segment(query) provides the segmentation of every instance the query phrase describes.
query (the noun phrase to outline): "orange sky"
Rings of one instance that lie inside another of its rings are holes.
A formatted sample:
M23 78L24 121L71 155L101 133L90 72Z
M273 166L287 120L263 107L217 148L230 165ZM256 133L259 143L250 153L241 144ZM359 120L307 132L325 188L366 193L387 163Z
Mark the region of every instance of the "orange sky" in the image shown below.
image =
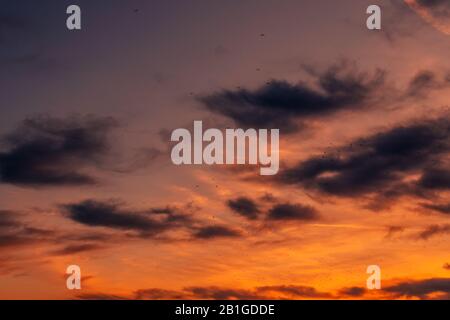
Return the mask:
M0 109L1 136L0 153L0 299L157 298L229 299L242 298L335 299L448 298L450 293L448 187L449 153L450 42L447 20L413 1L394 3L382 0L383 26L380 32L365 29L365 9L372 1L254 1L241 4L200 2L194 6L178 3L133 1L128 4L115 2L107 8L87 1L79 2L87 13L86 28L76 35L58 29L58 6L42 5L32 18L19 1L4 11L15 19L0 19L0 43L2 34L9 51L0 58L9 75L0 75L0 100L8 102ZM229 166L176 166L171 163L169 136L173 129L192 126L193 120L202 120L208 127L238 127L258 119L269 126L281 118L280 173L274 177L260 177L256 168ZM298 101L308 94L326 101L309 110L309 103L283 106L285 91L281 91L274 106L264 100L277 89L275 83L288 83ZM82 267L82 290L67 291L65 269L73 263ZM426 130L424 146L421 134L411 136L393 150L389 150L397 129L417 126ZM382 290L365 291L368 265L379 265L382 273ZM245 215L229 203L243 197L257 206L256 219ZM279 205L292 205L298 212L296 218L270 218ZM222 107L235 112L235 117L204 102L206 97L221 98ZM425 175L439 169L441 180L435 185L425 184ZM318 173L302 179L308 160L319 167ZM238 109L225 98L224 89L242 103ZM78 173L96 181L85 183L68 179ZM406 157L399 149L412 144L416 150ZM306 208L313 208L314 218L305 218ZM286 129L291 122L299 127L291 133ZM240 108L251 108L249 120ZM61 174L57 182L48 179L54 173ZM415 288L413 292L405 290L405 282ZM320 159L331 160L334 164L328 167ZM442 284L445 289L423 289ZM38 152L26 154L32 144ZM295 169L293 181L285 177ZM370 161L379 156L383 165ZM77 144L70 140L75 131ZM367 170L362 161L374 166ZM51 175L36 179L43 172ZM39 31L31 35L30 26Z

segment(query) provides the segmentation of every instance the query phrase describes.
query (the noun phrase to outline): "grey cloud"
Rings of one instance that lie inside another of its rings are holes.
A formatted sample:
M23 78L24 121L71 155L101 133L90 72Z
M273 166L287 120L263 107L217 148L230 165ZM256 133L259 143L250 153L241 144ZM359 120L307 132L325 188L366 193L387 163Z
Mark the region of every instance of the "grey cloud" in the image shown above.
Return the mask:
M330 155L314 156L290 168L283 170L279 176L279 181L286 184L297 184L326 194L344 197L354 197L373 194L385 197L397 197L403 194L418 194L448 188L448 170L440 167L450 150L450 121L447 116L436 120L424 120L392 128L365 138L358 139L346 146L338 148ZM421 179L411 184L406 184L402 179L407 175L412 173L421 174Z
M43 116L25 119L20 127L3 138L4 147L0 149L0 182L25 186L36 186L87 185L96 183L96 179L83 171L87 168L98 167L103 157L109 150L108 135L111 129L116 126L116 122L110 118L103 118L87 117L68 119L60 119Z
M446 224L442 225L432 225L428 227L421 232L419 233L418 238L423 240L427 240L435 236L444 234L450 234L450 224Z
M430 297L430 294L442 293L447 295L450 294L450 278L433 278L429 279L421 280L413 281L415 280L400 283L393 286L388 287L383 290L400 296L411 297L416 297L426 299Z
M238 214L251 220L257 219L260 212L260 211L257 204L251 199L246 197L238 197L240 198L232 199L228 200L227 204L229 208L230 208L235 212Z
M331 67L321 74L315 74L317 89L305 83L292 84L282 80L272 80L265 85L255 90L246 89L230 90L225 90L201 97L199 100L205 105L208 110L234 120L239 125L243 127L262 128L280 128L284 133L297 131L300 127L296 121L326 116L344 110L355 110L363 108L370 100L374 92L381 87L384 82L384 72L378 70L373 76L350 67L349 63L345 62Z
M269 210L267 218L270 220L279 221L297 220L298 221L309 221L318 219L319 217L317 210L310 206L306 206L301 204L294 204L286 203L284 204L278 204L273 207Z
M205 239L226 238L231 238L240 237L241 235L239 231L233 229L226 226L206 226L208 227L203 227L198 230L198 231L194 233L194 237L198 239Z

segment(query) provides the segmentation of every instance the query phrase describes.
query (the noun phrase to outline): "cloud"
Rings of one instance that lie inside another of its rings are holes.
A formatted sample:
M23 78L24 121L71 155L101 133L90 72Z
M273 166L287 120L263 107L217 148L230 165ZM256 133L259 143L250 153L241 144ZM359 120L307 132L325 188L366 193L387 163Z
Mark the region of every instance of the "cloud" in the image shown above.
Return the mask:
M298 220L307 221L314 220L318 219L318 214L317 210L312 207L299 204L294 204L286 203L284 204L278 204L271 208L268 213L267 219L272 220Z
M86 168L98 167L109 148L107 137L112 128L116 126L116 122L110 118L101 118L89 117L66 119L62 119L47 117L37 117L24 120L19 128L4 137L5 148L0 149L0 182L24 186L53 186L70 185L74 186L94 184L97 180L83 171Z
M408 91L407 89L407 94L411 96L416 97L424 96L431 91L437 89L441 89L449 85L450 83L447 79L439 79L437 75L433 72L429 70L422 70L415 75L410 81Z
M0 229L15 227L19 226L20 224L14 218L15 212L6 210L0 210Z
M449 270L450 270L450 263L445 263L443 266L444 269Z
M432 294L450 294L450 278L432 278L430 279L403 282L390 287L384 288L384 291L400 296L411 297L415 297L423 299L430 299Z
M372 291L362 287L349 287L338 290L337 297L349 298L354 299L352 298L378 299L376 298L389 299L411 298L430 299L448 299L450 291L450 278L430 278L432 279L412 280L406 280L395 284L395 285L386 286L380 291L376 293L381 295L370 296L379 290Z
M120 163L117 163L113 169L116 172L125 174L134 172L135 171L146 168L153 164L163 156L167 153L160 149L153 147L147 147L138 149L133 153L130 158L125 160L120 160Z
M283 285L282 285L280 286L270 286L258 287L257 290L259 292L270 292L285 295L291 298L330 298L333 296L329 293L323 292L318 291L316 288L308 286Z
M225 225L207 226L201 221L194 219L190 213L182 212L189 209L189 205L186 209L174 207L157 207L140 210L135 210L127 208L124 204L113 200L106 201L90 200L85 200L75 203L61 205L62 213L71 220L89 227L101 227L119 231L130 232L142 238L150 238L168 241L179 239L184 239L179 237L167 237L168 233L175 231L179 231L191 235L193 239L205 240L221 238L229 238L242 236L240 232Z
M22 246L39 243L53 239L55 233L51 230L41 229L33 226L29 226L19 219L20 213L6 210L0 210L0 248L6 248Z
M418 4L422 6L431 10L434 15L441 17L446 17L446 18L450 17L450 3L446 0L416 0Z
M418 3L423 6L428 7L435 7L443 5L447 5L449 4L447 0L417 0Z
M86 244L74 244L68 245L60 249L52 251L51 254L53 255L62 256L67 255L71 255L88 251L98 250L99 249L103 249L104 247L97 244L88 243Z
M367 292L367 291L365 288L361 287L347 287L349 288L344 288L340 290L339 289L339 294L341 295L353 297L360 297L364 296Z
M450 214L450 203L446 203L448 204L423 204L422 206L429 209L433 210L440 213L446 214Z
M166 241L191 239L198 240L212 240L224 238L238 238L243 236L240 230L224 224L208 225L202 221L194 218L191 213L188 213L189 205L185 209L172 206L155 207L138 210L128 208L124 203L113 200L103 201L89 199L84 201L60 205L61 213L70 220L89 227L102 228L132 233L125 233L126 236L134 236L157 239ZM281 203L271 204L270 211L258 211L266 221L308 221L318 219L318 212L312 207L299 204ZM55 251L55 253L63 254L67 251L85 251L97 249L97 245L90 247L91 240L97 241L96 238L70 238L65 239L77 241L75 245ZM252 199L248 198L238 198L231 201L231 206L237 210L241 210L243 216L247 216L258 206ZM182 234L188 234L187 238L183 238ZM255 208L247 205L252 203ZM178 233L170 233L178 230Z
M233 289L221 288L213 286L209 287L194 287L186 288L186 291L188 291L198 298L203 299L226 300L234 299L239 300L253 300L264 299L259 295L251 290Z
M234 120L240 127L265 128L279 128L285 132L297 131L300 127L296 121L326 116L344 110L353 110L360 109L368 103L377 89L384 83L384 72L379 70L373 75L358 71L348 63L342 63L333 66L321 74L312 74L316 77L314 86L305 83L291 84L282 80L272 80L265 85L255 90L246 89L230 90L225 90L201 97L199 100L205 105L208 110Z
M418 237L419 239L428 240L428 239L437 235L446 234L450 234L450 224L447 224L443 225L432 225L428 227L419 234Z
M262 195L259 199L264 202L273 203L277 202L277 196L276 198L273 194L269 193L264 193L266 194Z
M386 238L392 238L395 234L404 232L405 231L405 227L401 226L388 226L387 229L388 229L387 231Z
M110 294L98 293L83 293L85 294L81 294L77 295L77 299L84 300L128 300L128 298L122 296Z
M139 211L127 209L117 202L111 201L106 201L86 200L78 203L68 204L61 206L65 212L66 216L72 220L91 227L105 227L118 230L136 231L143 236L152 236L160 234L165 231L181 227L181 222L185 221L187 217L168 211L161 211L155 212L153 208L146 211Z
M436 168L431 168L425 170L419 182L420 186L430 189L450 189L450 172L448 169Z
M421 280L409 280L398 283L394 285L388 286L377 292L378 295L372 296L370 295L376 292L370 291L363 287L348 287L338 290L335 294L328 292L324 292L310 286L294 285L276 285L255 287L248 289L213 286L192 286L184 288L180 290L172 290L157 288L140 289L135 291L128 297L98 293L89 293L77 296L81 299L94 299L104 300L127 299L174 300L191 300L195 299L212 300L259 300L312 299L335 299L342 298L346 299L363 298L377 298L390 299L401 298L440 299L448 299L450 291L450 278L433 278Z
M329 195L344 197L354 197L373 194L386 198L394 198L404 194L417 194L431 189L436 190L449 187L447 179L448 171L444 169L439 169L450 150L450 121L447 116L436 120L424 120L392 128L365 138L357 139L348 145L337 148L328 156L322 155L314 156L280 172L279 179L281 183L299 185ZM422 175L420 181L411 182L406 179L412 174ZM435 175L439 171L439 176Z
M446 0L405 0L405 2L413 8L423 19L442 32L450 36L450 25L448 19L450 16L450 3Z
M328 293L319 291L313 287L292 285L280 285L276 286L264 286L251 289L242 289L213 286L202 287L198 286L187 287L182 290L168 290L156 288L136 290L133 295L133 299L169 300L180 299L202 299L225 300L256 300L281 299L322 298L324 299L333 297Z
M238 197L240 198L232 199L228 200L227 204L230 209L231 209L238 214L251 220L257 219L260 212L260 211L257 205L253 200L246 197Z
M224 238L229 238L240 237L241 235L239 231L230 228L225 226L206 226L208 227L203 227L198 230L198 231L194 233L194 237L198 239L203 239Z
M144 299L153 300L174 300L187 299L186 294L187 293L172 290L168 290L156 288L151 288L149 289L143 289L135 291L134 295L134 299L140 300Z
M26 237L22 234L0 234L0 248L18 246L27 244L33 241L32 240L32 239Z
M238 214L252 221L256 221L259 217L266 221L305 221L316 220L320 218L317 210L311 206L300 204L292 204L288 202L283 202L279 200L272 195L268 194L264 194L263 196L258 198L259 203L253 199L246 197L240 197L228 200L227 203L228 207Z

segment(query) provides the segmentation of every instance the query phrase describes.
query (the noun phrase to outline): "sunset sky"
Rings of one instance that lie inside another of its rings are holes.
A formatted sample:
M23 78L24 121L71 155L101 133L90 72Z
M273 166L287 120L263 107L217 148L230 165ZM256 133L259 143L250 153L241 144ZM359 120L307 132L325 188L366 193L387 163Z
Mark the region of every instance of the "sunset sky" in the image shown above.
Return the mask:
M95 0L58 1L0 0L0 299L450 299L450 58L450 2L446 0L197 0L193 1ZM258 166L218 165L177 166L172 164L170 134L176 128L192 128L194 120L202 120L205 128L280 128L280 170L276 176L260 176ZM82 9L82 31L69 31L66 27L66 7L77 3ZM68 265L81 266L83 290L67 290L65 273ZM368 30L366 8L373 3L382 7L382 30ZM382 273L382 290L366 290L367 266L379 265Z

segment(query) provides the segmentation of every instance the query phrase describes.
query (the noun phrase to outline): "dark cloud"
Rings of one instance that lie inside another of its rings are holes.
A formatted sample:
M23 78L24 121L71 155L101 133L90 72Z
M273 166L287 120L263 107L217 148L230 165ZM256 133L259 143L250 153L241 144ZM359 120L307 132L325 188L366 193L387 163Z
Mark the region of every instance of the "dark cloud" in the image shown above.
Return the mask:
M432 89L439 87L441 85L437 79L436 75L432 72L428 70L423 70L414 76L409 83L408 94L412 96L419 96L428 93Z
M450 214L450 203L446 203L448 204L423 204L422 206L429 209L433 210L440 213L446 214Z
M154 213L151 209L147 211L137 211L124 208L118 203L113 201L105 202L91 200L88 200L78 203L63 205L62 207L66 213L67 217L79 223L93 227L105 227L120 230L126 230L139 232L143 236L150 236L157 235L168 230L180 227L179 221L183 219L177 219L178 215L171 212L162 214L162 212Z
M144 299L153 300L174 300L187 299L186 294L187 293L172 290L168 290L156 288L151 288L149 289L143 289L135 291L134 296L134 298L140 300Z
M446 224L444 225L432 225L428 227L420 233L419 233L418 237L419 239L428 240L428 239L437 235L446 234L450 234L450 224Z
M251 290L247 290L231 289L215 287L194 287L186 288L185 290L191 293L194 297L202 299L227 300L253 300L264 299L264 298Z
M88 251L91 251L100 249L104 248L104 247L97 244L87 243L89 244L74 244L68 245L60 249L52 251L51 254L60 256L67 255L71 255Z
M83 293L85 294L81 294L77 295L77 299L84 300L128 300L128 298L121 296L109 294L99 293Z
M283 285L279 286L270 286L258 287L257 290L259 292L270 292L285 295L291 298L330 298L333 296L329 293L323 292L318 291L316 288L307 286Z
M430 189L450 189L450 170L439 168L431 168L425 170L419 182L420 186Z
M282 202L280 201L272 195L268 194L264 194L263 196L258 198L259 203L253 199L246 197L241 197L228 200L227 205L236 213L250 220L255 220L261 217L266 221L307 221L319 219L319 214L317 210L310 206L299 204L294 204Z
M246 197L240 197L238 198L229 200L227 203L228 207L232 209L233 211L242 216L252 220L257 219L260 212L258 206L253 200Z
M81 203L66 205L65 208L67 210L69 218L77 222L90 226L100 226L120 229L146 231L152 230L161 231L162 225L142 215L132 212L128 212L121 209L116 204L104 203L91 200L88 200Z
M54 235L54 231L42 229L35 227L29 226L19 219L20 215L18 212L4 210L0 210L0 248L20 246L39 243L51 240Z
M20 225L16 220L14 217L15 213L16 212L5 210L0 210L0 229L15 227L16 227Z
M423 6L430 7L434 7L442 5L449 5L449 4L448 0L417 0L418 3Z
M194 237L198 239L204 239L223 238L227 238L240 237L241 235L239 231L230 228L225 226L206 226L208 227L203 227L198 230L198 231L194 233Z
M430 70L422 70L415 75L410 81L409 86L407 92L408 95L415 97L425 96L430 93L434 90L441 89L445 89L449 88L450 84L450 73L443 74L441 73L439 74Z
M388 229L387 231L386 238L390 238L394 236L395 234L404 232L405 228L406 227L400 226L388 226L387 229Z
M344 288L340 290L339 291L340 294L345 296L356 297L360 297L365 295L367 291L365 288L361 287L347 287L349 288Z
M424 299L430 298L430 294L450 294L450 278L431 278L431 279L403 282L396 285L385 288L384 287L384 291L394 294L398 296L413 297Z
M344 147L338 148L328 155L315 156L308 159L291 168L283 170L279 176L280 181L287 184L299 184L307 188L336 196L349 197L372 194L376 194L385 198L393 198L406 193L419 193L434 188L442 188L447 186L446 175L439 169L439 176L434 175L437 169L442 164L450 149L450 121L447 116L437 120L427 120L411 123L405 126L400 126L368 137L364 139L359 139ZM411 174L417 174L422 175L420 182L405 182L405 178Z
M134 294L134 299L159 299L163 300L182 299L202 299L225 300L264 300L273 298L274 296L278 299L287 298L295 299L308 298L332 298L331 294L319 291L312 287L291 285L281 285L277 286L265 286L252 289L236 289L213 286L205 287L188 287L179 291L167 290L155 288L137 290Z
M89 227L107 228L111 230L122 231L126 233L116 233L117 240L136 237L161 241L210 240L229 238L238 238L244 236L240 229L225 224L209 225L202 221L194 218L194 213L198 208L189 203L186 207L165 206L136 210L130 209L123 203L113 200L105 201L89 200L61 205L62 213L71 220ZM277 203L270 203L270 207L265 204L266 209L259 211L263 221L297 221L304 222L319 219L318 211L312 207L299 204ZM97 243L100 249L108 237L103 234L88 234L77 236L78 237L58 236L61 240L70 242L69 246L56 251L55 254L63 254L67 251L85 251L97 249ZM252 199L248 198L250 202L256 204ZM90 247L91 242L95 245Z
M174 212L174 208L168 207L168 206L166 207L153 208L150 210L152 213L161 214L173 214Z
M158 288L141 289L134 292L131 297L127 298L119 296L98 293L79 295L78 298L83 299L105 300L126 299L143 299L158 300L201 299L224 300L256 300L279 299L336 299L341 297L346 298L367 298L370 292L366 289L362 287L354 287L342 288L335 294L320 291L313 287L308 286L290 285L275 285L271 286L262 286L249 289L241 289L213 286L201 287L197 286L187 287L181 290L169 290ZM450 279L446 278L432 278L430 279L405 281L382 289L380 293L388 294L385 298L411 298L430 299L438 297L448 298L450 291Z
M443 266L444 269L449 270L450 270L450 263L445 263Z
M115 230L132 232L140 237L157 239L169 241L176 238L170 237L166 237L167 233L178 230L184 233L188 233L195 239L200 239L204 240L209 239L237 237L241 236L240 232L224 225L210 226L206 226L200 221L193 218L190 213L182 212L183 208L169 207L158 207L141 210L133 210L125 207L125 205L116 201L106 201L86 200L78 203L66 204L61 206L66 217L81 224L91 227L103 227ZM185 210L189 210L188 206Z
M59 119L48 117L27 118L18 129L4 137L5 147L0 150L0 182L26 186L45 186L78 185L92 184L96 182L95 178L82 171L90 167L97 167L101 162L103 157L109 148L107 137L111 129L116 126L116 122L110 118L98 118L90 117L67 119Z
M438 21L436 22L445 26L447 22L448 24L448 20L450 17L450 2L447 0L416 0L416 1L423 9L427 10L427 13L432 17Z
M273 203L277 202L277 198L272 194L270 193L266 193L258 199L260 199L260 200L264 202Z
M320 74L314 74L316 80L315 87L303 83L293 84L280 80L273 80L256 90L243 89L233 90L226 90L209 95L201 97L200 100L208 110L234 120L240 127L265 128L279 128L285 132L295 131L300 129L296 120L309 119L329 115L342 110L351 110L361 108L368 103L374 92L384 83L384 72L378 70L373 76L353 69L347 62L332 67Z
M267 218L270 220L299 220L306 221L315 220L319 218L317 210L312 207L299 204L291 204L288 203L284 204L278 204L269 210Z
M11 247L29 244L34 240L30 238L29 238L22 234L12 233L14 234L0 234L0 248L5 247Z

